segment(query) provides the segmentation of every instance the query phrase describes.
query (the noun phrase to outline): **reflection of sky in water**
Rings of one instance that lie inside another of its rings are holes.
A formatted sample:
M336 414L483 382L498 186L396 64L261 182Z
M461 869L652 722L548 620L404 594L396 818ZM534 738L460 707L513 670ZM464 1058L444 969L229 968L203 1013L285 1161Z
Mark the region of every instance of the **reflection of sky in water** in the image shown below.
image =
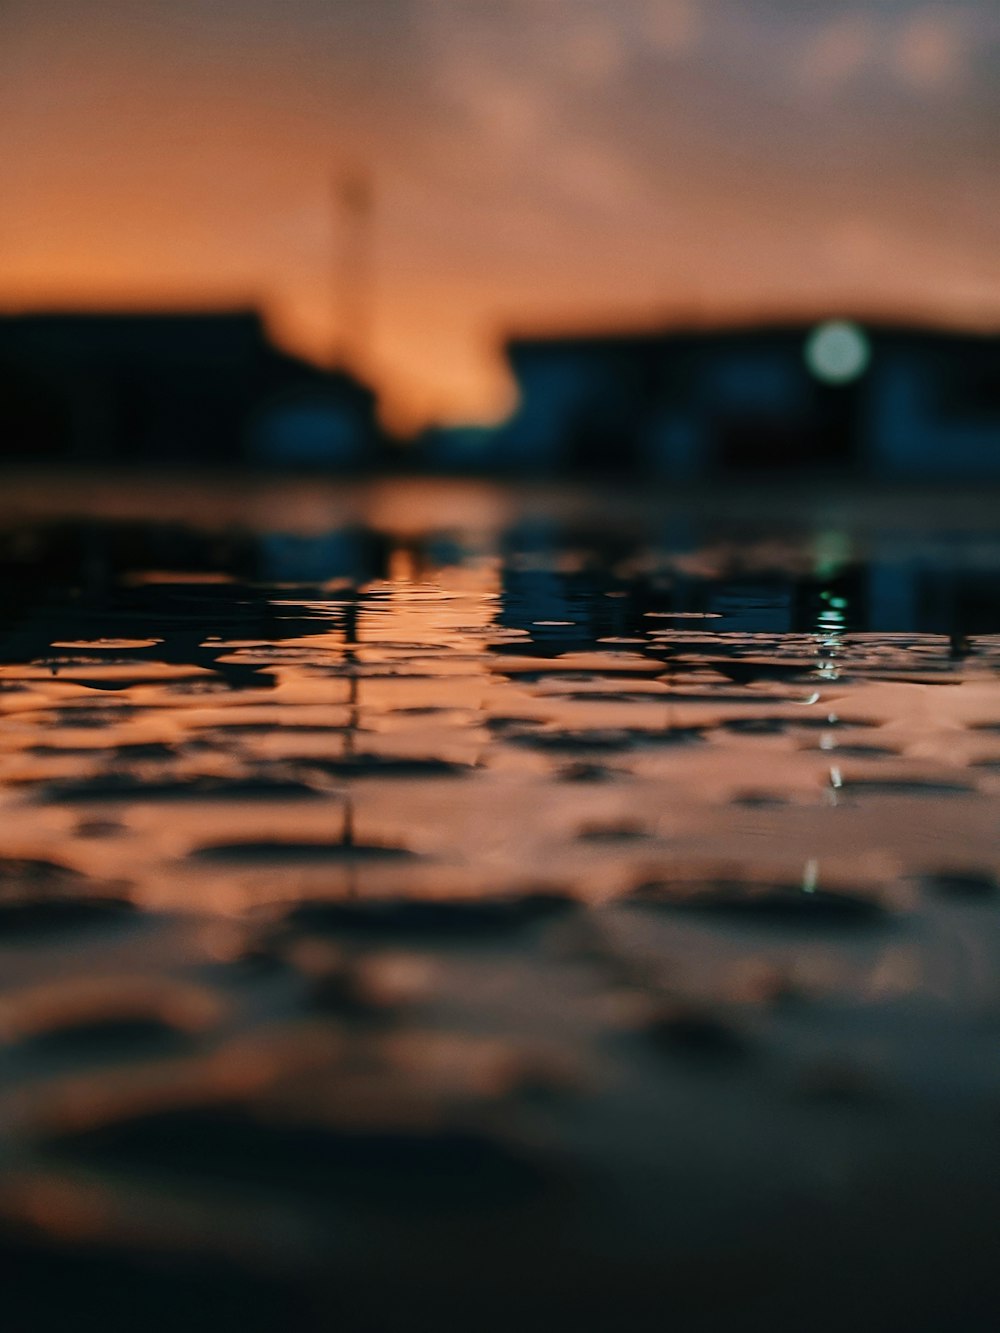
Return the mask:
M433 525L397 533L358 513L328 531L205 531L161 524L56 523L10 534L5 581L21 586L23 603L8 630L2 765L18 848L36 854L55 837L71 860L135 881L135 892L152 901L210 898L230 906L309 889L310 873L297 869L280 885L248 864L221 868L209 888L192 854L208 842L329 839L348 801L366 843L417 853L399 864L349 865L353 887L453 893L531 881L538 868L587 897L623 892L651 867L724 861L750 873L795 875L810 863L824 880L895 882L943 855L991 861L989 731L977 727L1000 719L992 691L995 605L980 538L970 570L959 542L949 559L828 529L783 544L751 529L736 541L689 525L679 548L652 532L539 516L463 533ZM627 813L644 831L628 845L580 843L578 826ZM122 833L97 839L72 832L95 805L113 812ZM566 780L581 763L601 780L585 785ZM26 570L45 580L45 598L33 601ZM324 867L325 883L346 881L347 866ZM255 783L260 790L250 818L245 798ZM169 822L152 816L170 796ZM914 819L925 839L913 847Z
M617 522L599 511L523 518L510 498L479 494L476 522L454 523L430 490L407 503L391 489L326 527L241 512L213 525L95 518L9 523L0 546L5 604L0 672L0 866L4 867L1 1022L48 1031L91 1013L100 1032L112 1014L229 1043L266 1064L264 1029L280 1020L307 1041L300 994L321 983L344 1004L342 918L325 941L314 921L345 905L386 994L422 994L418 1026L555 1041L566 1058L594 1066L601 1123L588 1147L624 1180L670 1176L670 1149L651 1147L646 1117L662 1115L696 1159L747 1115L761 1137L773 1097L799 1173L817 1170L825 1130L789 1104L789 1088L818 1088L848 1099L888 1085L906 1102L1000 1094L982 1015L996 1005L997 810L1000 799L1000 550L988 534L810 528L786 540L755 519ZM771 1071L727 1111L712 1088L684 1072L661 1086L639 1060L623 1102L603 1044L621 1027L712 1045L711 1027L671 1027L674 1004L704 1007L771 1051ZM16 930L43 903L134 902L142 924L21 944ZM582 915L528 917L523 939L500 903L536 892L587 906ZM457 903L470 919L443 917L415 938L419 916L377 916L386 903ZM465 952L473 904L497 914L485 962ZM32 1085L29 1067L0 1050L0 1089ZM265 960L269 981L225 980L244 954ZM69 1077L56 1055L36 1067L47 1079ZM458 932L445 955L436 931Z

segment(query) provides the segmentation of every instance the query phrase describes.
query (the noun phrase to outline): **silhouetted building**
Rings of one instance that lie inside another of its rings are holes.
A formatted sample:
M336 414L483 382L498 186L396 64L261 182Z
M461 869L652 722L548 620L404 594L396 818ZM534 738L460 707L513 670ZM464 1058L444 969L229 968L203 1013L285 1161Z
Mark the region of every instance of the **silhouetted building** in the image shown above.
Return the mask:
M327 372L280 351L270 342L259 315L251 311L155 313L36 313L0 317L0 457L19 460L54 459L112 462L187 462L359 467L372 463L380 443L373 392L348 374Z
M492 440L492 460L500 467L547 471L575 468L648 472L675 478L694 478L719 471L811 467L854 470L864 475L892 477L1000 476L1000 337L837 321L818 324L707 331L514 339L506 349L520 392L520 408Z

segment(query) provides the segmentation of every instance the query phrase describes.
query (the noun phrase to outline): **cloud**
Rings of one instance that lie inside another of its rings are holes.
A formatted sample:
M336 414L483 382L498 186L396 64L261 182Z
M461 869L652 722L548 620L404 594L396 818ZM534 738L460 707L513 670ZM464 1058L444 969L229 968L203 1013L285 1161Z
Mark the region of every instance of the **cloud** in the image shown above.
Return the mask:
M955 89L970 78L972 60L971 32L976 29L975 16L964 7L921 6L898 4L881 9L877 17L855 10L822 25L806 36L797 66L797 78L802 87L828 96L850 86L878 87L883 96L894 88L928 94Z
M584 84L601 84L620 75L627 60L625 40L612 15L595 14L571 24L565 40L565 57L568 68L574 76Z
M869 17L860 13L846 15L823 26L808 38L800 58L797 72L800 83L807 88L825 93L839 89L869 67L877 50L879 34L875 22Z
M657 54L674 55L692 51L703 37L703 11L699 10L692 0L648 0L640 18L640 31L643 39Z
M938 10L929 10L914 16L903 25L896 40L893 55L894 69L904 82L921 91L932 91L954 86L964 80L967 73L968 43L963 16Z

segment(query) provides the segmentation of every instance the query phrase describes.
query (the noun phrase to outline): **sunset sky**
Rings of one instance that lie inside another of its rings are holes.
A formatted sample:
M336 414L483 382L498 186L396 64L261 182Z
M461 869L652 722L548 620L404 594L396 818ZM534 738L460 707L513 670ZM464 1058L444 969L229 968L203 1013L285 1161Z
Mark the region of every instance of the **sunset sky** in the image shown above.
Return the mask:
M314 358L326 356L337 335L333 178L364 165L375 181L375 281L368 363L396 421L485 418L503 411L509 392L496 348L504 330L753 316L763 311L919 313L947 322L1000 328L1000 4L995 0L872 0L862 4L825 0L0 0L0 307L261 304L279 341Z

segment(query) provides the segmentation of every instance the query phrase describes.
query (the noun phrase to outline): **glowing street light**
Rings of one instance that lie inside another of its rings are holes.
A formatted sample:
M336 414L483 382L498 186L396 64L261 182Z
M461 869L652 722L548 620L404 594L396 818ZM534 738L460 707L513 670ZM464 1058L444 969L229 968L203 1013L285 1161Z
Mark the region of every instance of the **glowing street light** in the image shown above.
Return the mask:
M832 321L821 324L811 331L804 348L804 356L808 369L817 379L829 384L846 384L859 378L866 370L871 358L871 348L869 340L863 329L852 323L841 321Z

